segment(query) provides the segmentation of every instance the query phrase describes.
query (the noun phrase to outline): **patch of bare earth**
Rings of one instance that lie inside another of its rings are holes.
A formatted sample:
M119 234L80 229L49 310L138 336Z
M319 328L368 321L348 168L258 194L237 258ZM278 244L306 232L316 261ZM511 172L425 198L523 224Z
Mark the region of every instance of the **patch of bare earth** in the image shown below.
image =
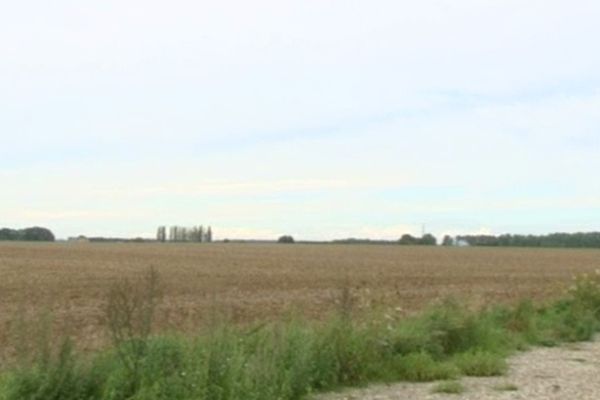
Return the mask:
M510 368L506 376L487 378L462 378L460 382L466 390L460 394L432 393L437 383L402 383L390 385L378 385L366 388L316 396L314 400L435 400L444 399L467 400L501 400L516 399L539 400L592 400L600 399L600 340L593 342L571 344L554 348L538 348L516 355L509 360Z

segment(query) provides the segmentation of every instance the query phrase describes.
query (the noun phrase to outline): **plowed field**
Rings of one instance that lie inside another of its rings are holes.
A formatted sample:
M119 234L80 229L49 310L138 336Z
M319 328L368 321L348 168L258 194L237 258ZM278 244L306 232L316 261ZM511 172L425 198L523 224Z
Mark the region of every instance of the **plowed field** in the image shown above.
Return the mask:
M512 302L526 297L539 301L562 295L572 276L600 268L600 250L445 248L357 245L202 244L17 244L0 242L0 347L7 349L19 322L50 320L54 330L71 334L82 349L95 349L106 343L107 338L103 324L103 310L109 288L118 280L138 277L152 265L159 271L165 292L158 320L158 329L191 332L218 314L239 323L277 318L291 311L313 318L321 318L335 308L343 288L349 288L358 309L368 310L378 306L389 306L407 313L413 312L438 299L452 296L476 306L497 302Z

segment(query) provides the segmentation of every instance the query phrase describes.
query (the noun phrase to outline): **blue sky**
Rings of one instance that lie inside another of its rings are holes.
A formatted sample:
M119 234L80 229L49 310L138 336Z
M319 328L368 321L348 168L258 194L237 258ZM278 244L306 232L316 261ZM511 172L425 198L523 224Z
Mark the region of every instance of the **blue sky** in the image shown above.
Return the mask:
M416 2L384 1L164 1L112 0L83 2L59 0L52 2L26 0L2 5L0 15L0 225L16 227L39 225L51 227L60 238L75 235L153 236L158 224L212 224L216 237L271 238L287 233L306 240L348 237L396 238L405 233L419 233L423 222L434 234L576 231L600 230L600 54L598 50L600 3L594 1L535 1L427 0Z

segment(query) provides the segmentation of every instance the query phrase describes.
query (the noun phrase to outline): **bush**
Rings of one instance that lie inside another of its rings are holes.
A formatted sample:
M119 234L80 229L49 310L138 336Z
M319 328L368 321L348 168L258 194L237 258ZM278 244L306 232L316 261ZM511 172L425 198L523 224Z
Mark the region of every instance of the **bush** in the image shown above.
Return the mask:
M407 354L415 352L426 352L438 360L442 360L454 354L474 349L492 349L500 353L510 345L505 331L494 318L492 313L470 313L454 301L449 300L434 307L419 317L404 321L396 327L393 339L393 347L395 352L401 354Z

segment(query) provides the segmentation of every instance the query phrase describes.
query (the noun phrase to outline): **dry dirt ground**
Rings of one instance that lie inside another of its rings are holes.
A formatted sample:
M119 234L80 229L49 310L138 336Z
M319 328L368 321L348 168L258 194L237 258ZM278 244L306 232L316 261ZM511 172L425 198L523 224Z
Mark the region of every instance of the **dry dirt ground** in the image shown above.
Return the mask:
M279 318L292 310L314 319L322 318L337 307L336 302L343 288L350 288L358 309L371 310L377 307L392 307L406 313L415 312L435 300L452 296L475 306L499 302L513 302L526 297L541 301L562 295L573 275L593 271L600 266L600 250L445 248L361 245L195 244L77 244L63 243L41 244L2 242L0 246L0 356L9 349L11 340L26 337L18 327L30 324L38 327L41 319L51 321L55 338L64 333L71 335L82 350L95 350L108 342L103 315L109 290L117 281L139 277L152 265L159 271L165 291L157 326L162 331L194 332L217 314L239 323Z
M509 360L510 367L506 376L489 378L462 378L461 382L467 390L460 394L441 394L432 392L437 383L427 383L423 384L407 383L384 386L380 385L364 389L344 391L340 393L316 396L313 400L440 400L444 399L465 400L507 400L511 399L534 400L596 400L600 398L600 341L575 344L571 344L555 348L538 348L516 355Z

